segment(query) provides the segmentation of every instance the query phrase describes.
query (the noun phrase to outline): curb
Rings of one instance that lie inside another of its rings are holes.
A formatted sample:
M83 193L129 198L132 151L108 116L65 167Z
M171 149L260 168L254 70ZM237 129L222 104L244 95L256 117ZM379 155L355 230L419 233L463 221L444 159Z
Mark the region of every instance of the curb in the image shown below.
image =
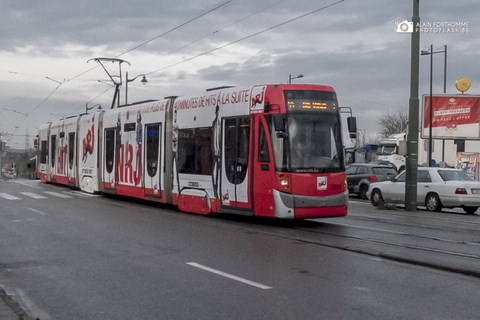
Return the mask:
M2 304L11 311L12 315L13 316L9 319L16 320L41 320L38 318L33 318L29 316L13 298L9 295L8 295L4 289L0 287L0 309ZM2 320L10 320L6 318L4 319L2 316Z

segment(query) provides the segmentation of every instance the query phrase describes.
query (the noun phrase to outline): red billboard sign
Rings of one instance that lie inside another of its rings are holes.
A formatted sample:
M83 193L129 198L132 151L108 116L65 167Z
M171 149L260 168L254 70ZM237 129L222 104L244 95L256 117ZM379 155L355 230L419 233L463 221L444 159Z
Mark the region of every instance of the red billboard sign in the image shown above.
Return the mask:
M480 139L480 121L479 117L480 107L480 96L462 95L432 95L432 102L433 115L432 120L432 137L435 139ZM423 95L422 130L422 138L428 138L430 125L430 95Z

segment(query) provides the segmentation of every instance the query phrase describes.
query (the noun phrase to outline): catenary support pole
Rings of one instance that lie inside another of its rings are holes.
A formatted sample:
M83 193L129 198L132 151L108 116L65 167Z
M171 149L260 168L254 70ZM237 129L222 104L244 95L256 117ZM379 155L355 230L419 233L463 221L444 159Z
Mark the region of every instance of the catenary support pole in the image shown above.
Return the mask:
M416 202L417 194L417 179L418 147L419 110L419 99L418 95L419 91L419 54L420 36L419 25L420 21L419 10L419 0L413 0L413 15L412 20L414 29L411 36L411 73L410 88L409 111L409 119L407 143L406 177L405 194L405 211L416 211L417 206Z

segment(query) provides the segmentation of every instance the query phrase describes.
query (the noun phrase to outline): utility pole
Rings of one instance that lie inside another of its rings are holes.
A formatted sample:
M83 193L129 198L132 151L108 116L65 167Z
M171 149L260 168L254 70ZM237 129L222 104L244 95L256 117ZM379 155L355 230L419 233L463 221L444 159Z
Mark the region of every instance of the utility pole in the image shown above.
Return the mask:
M432 167L433 136L432 138L433 131L433 127L432 129L433 123L433 77L433 44L431 44L430 47L430 79L429 100L429 128L428 149L427 166Z
M29 154L27 155L30 155L30 145L29 143L30 139L29 130L27 127L25 135L25 152Z
M409 111L409 118L407 144L406 174L405 195L405 211L416 211L417 207L417 183L418 161L418 139L419 117L419 100L418 96L419 92L419 60L420 32L418 27L420 22L419 9L419 0L413 0L413 15L412 19L413 25L413 32L411 38L411 73L410 88Z
M444 80L443 93L446 94L447 68L447 46L445 43L444 48ZM445 163L445 139L442 139L442 162Z

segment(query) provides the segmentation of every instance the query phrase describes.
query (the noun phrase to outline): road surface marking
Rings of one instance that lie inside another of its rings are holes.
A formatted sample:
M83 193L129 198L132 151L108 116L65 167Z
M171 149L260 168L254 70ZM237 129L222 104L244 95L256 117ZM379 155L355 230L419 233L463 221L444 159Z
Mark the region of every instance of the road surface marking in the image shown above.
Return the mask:
M19 192L22 194L35 199L47 199L47 197L33 193L29 192Z
M50 191L44 191L44 193L57 197L62 198L73 198L72 196L61 193Z
M45 213L39 210L32 208L26 208L31 211L32 211L41 215L45 215L44 216L48 214L46 213Z
M16 223L20 222L25 222L36 221L33 219L26 219L22 220L16 219L18 220L13 220L11 221Z
M234 280L265 290L269 289L273 288L256 282L255 282L236 276L205 266L194 262L187 262L186 264L218 275Z
M8 200L19 200L21 199L17 197L6 193L0 193L0 197L2 197Z

